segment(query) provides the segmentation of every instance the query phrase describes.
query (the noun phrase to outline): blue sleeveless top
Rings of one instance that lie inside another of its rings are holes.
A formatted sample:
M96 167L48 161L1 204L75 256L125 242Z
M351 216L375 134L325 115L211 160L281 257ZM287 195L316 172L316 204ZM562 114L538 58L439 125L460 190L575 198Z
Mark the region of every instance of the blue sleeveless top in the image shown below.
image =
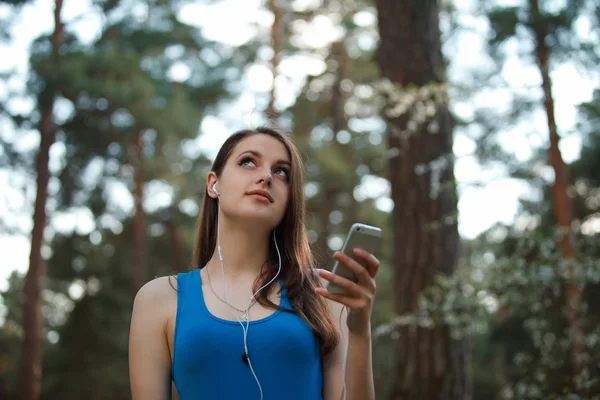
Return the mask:
M178 296L172 362L172 376L181 400L217 400L260 399L260 391L249 367L242 359L244 352L242 327L238 322L218 318L209 311L204 301L201 285L200 269L178 274ZM319 345L316 335L302 318L291 312L276 310L270 316L250 322L247 338L248 349L251 362L262 388L264 400L322 400L322 371ZM282 287L280 306L289 310L293 309L286 296L286 289Z

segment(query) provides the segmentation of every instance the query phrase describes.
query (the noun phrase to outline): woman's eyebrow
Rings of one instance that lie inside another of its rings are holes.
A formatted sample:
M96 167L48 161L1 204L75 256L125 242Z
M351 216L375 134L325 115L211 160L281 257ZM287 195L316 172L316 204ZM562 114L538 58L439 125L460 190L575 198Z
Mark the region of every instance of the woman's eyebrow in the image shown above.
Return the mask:
M262 154L258 151L254 150L247 150L239 154L237 158L238 158L246 154L251 154L255 156L255 157L262 158ZM291 166L291 164L288 160L282 159L276 161L276 164L284 164L290 166Z

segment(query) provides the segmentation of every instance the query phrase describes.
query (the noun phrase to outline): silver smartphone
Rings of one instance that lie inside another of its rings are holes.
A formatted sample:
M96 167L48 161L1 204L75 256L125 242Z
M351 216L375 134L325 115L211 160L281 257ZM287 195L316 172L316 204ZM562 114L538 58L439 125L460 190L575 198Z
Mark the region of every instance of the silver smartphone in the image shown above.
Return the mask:
M353 249L360 248L372 254L376 255L379 250L382 237L382 231L380 228L358 223L354 223L350 229L347 235L343 245L340 251L346 255L354 259L360 264L366 267L365 263L353 253ZM347 278L356 282L356 278L350 270L336 260L331 272L334 274ZM345 289L327 281L327 290L332 293L345 293Z

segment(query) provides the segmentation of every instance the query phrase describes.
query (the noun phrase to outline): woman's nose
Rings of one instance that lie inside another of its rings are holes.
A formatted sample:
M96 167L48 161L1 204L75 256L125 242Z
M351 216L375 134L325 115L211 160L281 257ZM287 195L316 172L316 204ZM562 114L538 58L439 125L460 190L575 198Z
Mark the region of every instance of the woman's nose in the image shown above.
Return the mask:
M270 169L266 169L266 168L261 170L261 174L259 178L259 183L265 183L268 185L270 185L272 180L272 174Z

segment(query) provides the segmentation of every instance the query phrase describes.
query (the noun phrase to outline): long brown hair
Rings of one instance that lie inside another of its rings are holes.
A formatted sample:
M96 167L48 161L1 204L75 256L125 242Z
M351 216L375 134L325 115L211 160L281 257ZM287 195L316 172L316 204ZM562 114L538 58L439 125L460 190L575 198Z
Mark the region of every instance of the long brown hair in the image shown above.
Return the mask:
M212 170L219 178L224 167L236 145L245 138L257 134L268 135L281 141L287 149L291 160L290 177L290 195L285 215L275 230L276 239L281 249L282 266L280 275L283 279L289 301L296 313L305 320L317 335L322 353L327 354L333 350L339 341L339 332L331 318L325 300L315 292L315 288L321 284L313 269L314 259L307 239L305 221L305 205L303 189L303 164L297 148L286 134L267 127L259 127L253 130L242 130L234 133L227 139L219 151L212 166ZM205 192L202 209L197 221L196 228L192 269L203 268L211 258L216 247L218 206L217 201L208 195L207 188ZM253 292L270 281L278 269L278 260L275 245L271 242L268 262L253 285ZM275 309L280 308L268 298L269 289L265 288L257 296L257 302L266 307Z

